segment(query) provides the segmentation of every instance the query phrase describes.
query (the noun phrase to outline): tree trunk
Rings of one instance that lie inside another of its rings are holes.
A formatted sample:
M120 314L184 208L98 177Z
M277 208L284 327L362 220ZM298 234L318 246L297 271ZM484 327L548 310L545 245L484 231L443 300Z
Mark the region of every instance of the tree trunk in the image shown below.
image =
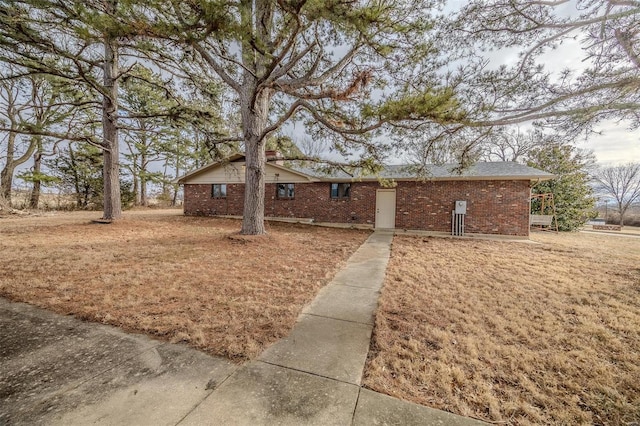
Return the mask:
M5 165L0 173L0 188L1 194L6 200L11 207L12 184L15 167L14 161L16 133L10 132L8 137L7 146L6 162Z
M132 167L132 171L133 183L132 192L133 190L135 200L134 203L137 206L139 206L141 202L140 199L139 183L139 179L137 173L133 172L133 170L137 167L134 162L134 166Z
M90 186L89 185L85 185L82 191L81 202L81 206L85 208L89 207L89 199L90 201L92 191Z
M619 224L622 228L624 225L624 216L626 212L627 208L626 207L628 206L624 206L622 202L618 202L618 209L620 217Z
M76 204L77 208L83 208L83 197L80 186L80 181L77 170L77 166L75 154L71 143L69 143L69 159L71 167L70 170L72 174L76 198Z
M34 177L29 206L32 209L37 209L39 205L39 200L41 192L41 182L38 177L40 176L41 172L41 162L43 153L42 138L41 136L35 136L36 140L36 151L34 154L34 158L33 175Z
M177 204L177 198L179 190L179 185L175 184L173 186L173 194L171 200L170 206L174 208Z
M34 153L36 145L33 139L30 142L26 152L17 158L14 158L15 150L15 141L17 134L14 132L9 132L7 147L7 152L5 165L3 169L0 173L0 192L11 206L12 186L13 178L16 167L26 162Z
M269 110L270 94L267 90L263 90L253 97L253 90L246 90L242 95L242 116L245 144L245 191L243 215L241 234L248 235L261 235L266 233L264 222L265 175L266 162L264 146L264 141L261 137L267 123ZM251 106L251 98L255 99Z
M13 166L7 163L0 173L0 180L1 196L5 199L9 206L11 206L12 192L12 187L14 168Z
M107 92L103 98L103 150L104 162L103 167L104 189L104 199L103 218L111 220L121 218L122 212L120 193L119 170L119 145L117 121L118 107L118 47L117 40L105 35L104 44L105 51L104 70L104 85ZM117 0L108 0L105 5L108 13L115 12Z
M11 207L12 187L13 175L15 168L11 164L7 163L0 173L0 182L1 194L5 199Z
M148 167L147 163L146 148L146 144L141 153L141 158L140 165L141 163L140 172L140 205L144 206L148 206L147 187L147 167Z
M175 184L173 186L172 184L173 190L173 194L170 205L175 208L177 201L177 197L179 189L179 185ZM180 170L179 164L179 154L177 154L176 157L176 165L175 172L176 180L179 176Z
M147 187L147 181L145 177L141 177L140 180L140 205L143 206L148 206Z
M248 235L260 235L265 233L264 220L265 171L265 155L263 145L255 142L247 143L245 154L246 163L245 172L245 193L241 234Z
M259 87L259 80L268 73L266 65L269 61L268 55L264 55L256 51L249 41L253 36L267 45L271 42L271 37L273 14L273 5L271 0L242 0L241 5L241 18L242 26L248 36L242 41L242 60L245 68L240 96L240 105L245 146L245 191L242 228L240 234L251 235L259 235L267 233L264 226L265 176L266 164L263 133L267 126L270 104L273 90L265 87Z

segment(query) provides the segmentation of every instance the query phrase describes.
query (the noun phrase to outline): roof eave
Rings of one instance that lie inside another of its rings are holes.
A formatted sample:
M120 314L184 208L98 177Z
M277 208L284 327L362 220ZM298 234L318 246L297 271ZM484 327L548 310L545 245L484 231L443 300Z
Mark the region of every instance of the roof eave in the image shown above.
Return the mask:
M518 176L459 176L437 177L426 177L422 178L418 177L370 177L334 178L319 178L315 181L322 182L374 182L383 179L402 182L403 181L483 181L512 180L532 181L537 180L541 181L554 179L555 175L547 176L534 175L524 176L516 175Z
M230 163L245 157L244 154L235 154L231 156L219 161L210 163L190 172L187 173L181 177L174 180L173 183L184 184L186 179L191 178L211 169L221 165Z
M234 162L245 157L245 154L236 154L217 162L211 163L192 171L173 181L174 184L185 184L187 180L205 172L220 166ZM308 180L311 182L321 182L318 178L285 166L277 164L273 162L267 161L267 165L286 172L295 174Z
M289 173L292 173L305 178L309 180L311 182L321 182L318 178L288 167L271 162L267 162L266 164L275 168L285 171Z

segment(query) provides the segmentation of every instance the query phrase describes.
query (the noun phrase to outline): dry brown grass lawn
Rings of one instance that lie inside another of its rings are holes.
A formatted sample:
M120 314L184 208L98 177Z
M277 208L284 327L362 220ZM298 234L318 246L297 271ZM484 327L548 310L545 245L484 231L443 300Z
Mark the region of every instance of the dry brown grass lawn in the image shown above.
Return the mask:
M303 306L314 298L318 290L327 283L352 252L366 239L368 232L287 224L271 224L268 236L245 239L235 235L241 226L237 220L185 217L174 211L127 212L127 218L109 225L93 224L89 220L100 216L97 212L67 214L39 217L0 219L0 296L37 305L57 312L121 327L127 330L146 333L174 342L183 341L211 353L240 361L254 357L268 345L289 332Z
M365 372L364 384L372 389L436 408L501 424L581 424L624 425L640 421L640 239L588 234L534 234L533 239L543 243L539 245L504 242L457 240L416 237L396 237L376 320L375 333Z

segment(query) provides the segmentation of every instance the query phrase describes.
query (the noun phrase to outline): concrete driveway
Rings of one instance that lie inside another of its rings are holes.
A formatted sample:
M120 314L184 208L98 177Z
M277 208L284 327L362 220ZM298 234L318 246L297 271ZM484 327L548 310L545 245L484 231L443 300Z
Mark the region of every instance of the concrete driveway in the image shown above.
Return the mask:
M83 322L71 317L57 315L25 304L12 303L0 298L0 425L32 424L61 425L95 423L108 424L177 424L238 368L230 362L209 356L184 346L164 343L139 335L127 334L113 327Z

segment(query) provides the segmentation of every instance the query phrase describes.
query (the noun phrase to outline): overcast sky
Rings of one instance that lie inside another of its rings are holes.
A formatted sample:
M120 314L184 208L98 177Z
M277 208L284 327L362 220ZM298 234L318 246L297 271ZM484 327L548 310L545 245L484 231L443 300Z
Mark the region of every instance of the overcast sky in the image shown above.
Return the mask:
M623 123L607 122L598 127L602 131L602 135L595 135L591 137L586 141L578 144L579 146L593 151L599 163L603 165L613 165L622 164L630 162L640 162L640 133L638 130L632 131Z

